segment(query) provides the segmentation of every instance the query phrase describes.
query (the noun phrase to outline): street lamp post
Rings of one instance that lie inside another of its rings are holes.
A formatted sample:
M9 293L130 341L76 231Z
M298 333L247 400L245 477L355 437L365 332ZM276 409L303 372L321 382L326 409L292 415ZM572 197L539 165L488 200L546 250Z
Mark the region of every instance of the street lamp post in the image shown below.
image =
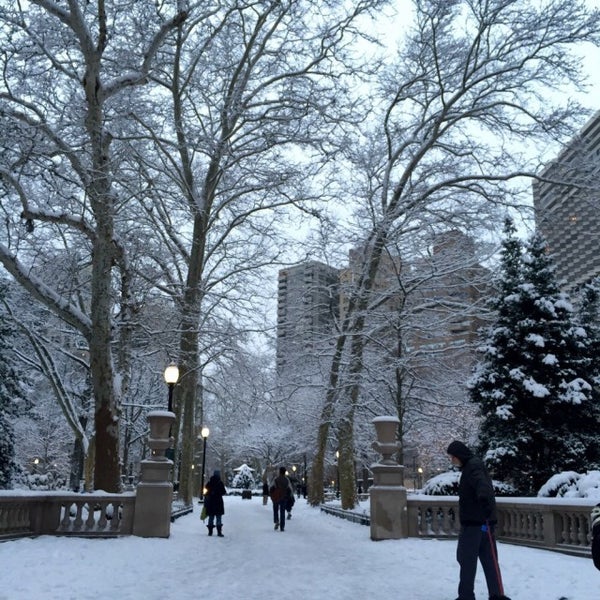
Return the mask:
M337 450L335 454L336 458L336 498L340 499L339 498L340 494L340 484L339 463L339 450Z
M202 466L201 475L200 496L200 500L203 500L204 494L204 481L205 475L206 453L207 439L210 432L208 427L203 427L201 431L201 436L203 439L203 449Z
M422 467L418 467L417 471L418 473L418 481L419 489L423 488L422 487L422 483L423 469Z
M172 413L173 405L173 389L179 378L179 370L176 364L171 363L166 368L164 372L164 379L168 386L168 411ZM171 447L166 449L165 453L165 457L173 461L174 461L174 449ZM169 439L172 434L172 430L170 427L169 434Z
M303 487L302 489L303 497L306 498L307 494L308 485L307 472L307 463L306 454L303 455L304 469Z

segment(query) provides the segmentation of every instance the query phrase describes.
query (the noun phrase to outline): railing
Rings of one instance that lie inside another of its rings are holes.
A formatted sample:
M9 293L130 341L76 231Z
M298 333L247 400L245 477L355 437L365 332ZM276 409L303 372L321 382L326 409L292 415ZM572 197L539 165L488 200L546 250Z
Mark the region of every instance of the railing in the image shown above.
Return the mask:
M113 537L132 534L136 493L112 494L43 493L33 494L4 494L0 496L0 540L41 535L50 535L92 537Z
M558 499L546 500L534 498L497 498L498 523L496 530L497 538L504 542L558 551L568 554L583 556L590 556L591 533L590 512L595 502L591 500L581 499ZM454 538L458 536L460 527L458 516L458 498L453 496L439 496L411 495L407 497L408 537ZM365 525L370 526L370 516L365 512L347 511L335 506L321 505L321 511Z
M178 497L174 497L172 502L171 509L171 517L170 519L172 523L178 518L187 514L193 512L193 504L186 504L182 499L181 501Z
M361 513L353 511L344 510L340 508L323 505L321 505L321 511L350 521L364 525L370 525L370 516L366 513Z
M42 535L93 537L112 537L132 534L136 495L132 492L114 495L101 493L89 494L40 492L33 494L16 494L1 492L0 497L0 540ZM591 500L577 499L497 498L498 521L497 536L502 541L534 547L557 550L571 554L589 556L591 539L590 511L595 502ZM459 530L457 497L412 495L407 498L408 537L456 537ZM342 510L335 507L323 507L328 512L369 526L369 514Z
M593 500L577 499L497 498L498 522L496 532L498 539L505 542L560 551L569 554L590 556L591 535L590 510L595 503ZM408 536L413 537L456 537L459 531L458 510L458 497L423 496L408 497Z

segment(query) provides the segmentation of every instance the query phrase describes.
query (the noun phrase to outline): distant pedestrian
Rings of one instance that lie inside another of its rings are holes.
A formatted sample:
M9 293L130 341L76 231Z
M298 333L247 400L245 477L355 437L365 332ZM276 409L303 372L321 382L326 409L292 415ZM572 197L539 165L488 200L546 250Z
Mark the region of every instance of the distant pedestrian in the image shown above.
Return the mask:
M286 500L286 504L287 518L288 520L292 518L292 509L295 503L295 500L294 495L292 490L290 490L287 496Z
M227 494L226 489L221 479L220 470L215 470L206 486L206 493L204 497L204 501L208 518L208 535L212 537L216 517L216 523L217 533L219 537L224 537L222 530L222 517L224 514L224 505L223 496Z
M594 564L596 568L600 570L600 504L597 504L592 510L591 514L592 532L592 555Z
M460 579L457 600L475 600L474 587L478 558L481 563L485 576L489 594L489 600L510 600L504 593L501 575L497 557L497 550L494 530L497 522L496 505L492 481L481 459L475 456L465 444L459 441L452 441L447 450L453 464L461 469L461 475L459 486L459 516L461 525L457 549L457 560L460 566Z
M269 486L267 481L264 481L262 487L263 505L265 505L268 503L269 493Z
M286 467L280 467L279 474L274 480L270 488L270 493L273 504L274 529L283 532L285 529L285 521L287 505L289 496L293 496L293 492L290 480L286 475Z

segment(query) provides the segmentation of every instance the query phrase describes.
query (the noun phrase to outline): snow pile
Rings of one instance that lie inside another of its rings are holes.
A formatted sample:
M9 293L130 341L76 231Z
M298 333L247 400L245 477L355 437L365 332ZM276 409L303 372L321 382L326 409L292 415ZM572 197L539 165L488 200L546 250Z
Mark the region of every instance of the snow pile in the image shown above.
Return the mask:
M447 495L454 496L458 495L458 486L461 474L457 471L450 471L436 476L428 480L422 490L422 493L427 495L442 496ZM493 479L492 482L496 496L514 496L516 492L515 488L508 484Z
M600 500L600 471L589 471L585 474L580 474L574 471L565 471L551 477L540 489L537 497L588 498Z

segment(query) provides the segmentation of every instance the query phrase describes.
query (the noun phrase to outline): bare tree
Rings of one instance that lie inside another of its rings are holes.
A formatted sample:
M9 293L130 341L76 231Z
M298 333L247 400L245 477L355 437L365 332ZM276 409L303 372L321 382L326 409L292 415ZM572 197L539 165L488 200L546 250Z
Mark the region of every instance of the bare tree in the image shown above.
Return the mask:
M174 399L181 445L180 494L191 502L195 413L202 387L202 369L210 353L206 330L219 314L253 315L249 300L259 296L259 287L251 284L254 271L277 260L284 244L278 233L294 207L314 216L314 205L327 194L310 185L338 149L342 126L353 121L352 107L347 104L338 85L354 67L345 62L345 45L361 35L354 23L362 15L384 3L378 0L342 3L316 3L308 0L246 3L233 0L196 11L179 26L176 44L164 58L165 69L154 78L163 89L165 101L162 115L138 114L139 123L148 132L138 155L148 183L148 193L156 199L146 215L162 233L164 248L156 265L156 282L180 310L178 361L181 377ZM146 151L148 139L153 143L154 152L150 161ZM157 120L164 118L163 127L157 127Z
M95 488L114 492L120 490L119 447L120 398L127 383L128 366L126 362L132 307L131 275L127 252L118 227L119 214L127 200L127 193L117 184L120 158L112 142L128 116L122 105L134 95L133 90L146 83L158 50L170 32L186 18L187 12L151 7L100 0L83 4L74 0L62 4L51 0L31 0L25 8L21 3L3 2L0 6L0 26L9 43L2 55L3 90L0 94L0 110L8 126L3 132L3 157L0 165L7 225L0 248L0 262L31 295L80 332L88 342L90 353L90 370L95 402ZM85 256L89 266L85 304L77 303L77 296L56 288L55 283L35 273L38 260L61 237ZM121 350L115 362L113 346L118 336Z
M465 1L419 0L414 3L414 22L397 57L370 88L375 109L365 132L366 143L355 145L349 155L355 175L364 173L363 183L354 193L363 203L358 215L364 235L363 252L355 288L351 291L332 366L328 393L323 410L318 449L312 471L311 502L322 500L323 456L334 406L342 418L336 435L339 441L342 506L354 506L353 432L354 416L359 400L365 343L365 318L372 298L377 274L387 247L424 230L456 228L469 230L497 207L519 205L519 183L535 173L535 163L518 150L522 145L566 136L581 113L578 106L551 101L550 91L567 84L578 86L584 81L579 63L571 48L582 41L599 43L600 14L579 1L551 0L538 6L516 0ZM348 363L342 377L341 364Z

